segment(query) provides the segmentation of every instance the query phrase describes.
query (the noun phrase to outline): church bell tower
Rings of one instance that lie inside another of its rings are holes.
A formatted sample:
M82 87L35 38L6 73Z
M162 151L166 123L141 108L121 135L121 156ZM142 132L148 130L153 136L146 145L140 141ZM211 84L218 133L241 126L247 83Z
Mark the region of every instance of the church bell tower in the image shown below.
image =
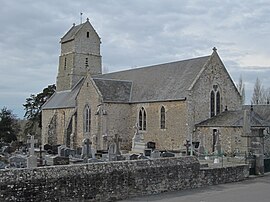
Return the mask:
M90 23L88 17L86 22L76 26L75 27L75 23L71 28L61 39L61 54L59 58L59 63L57 79L56 86L56 90L59 91L69 90L73 88L79 80L89 72L91 76L92 75L102 74L100 47L101 42L100 38L95 30Z

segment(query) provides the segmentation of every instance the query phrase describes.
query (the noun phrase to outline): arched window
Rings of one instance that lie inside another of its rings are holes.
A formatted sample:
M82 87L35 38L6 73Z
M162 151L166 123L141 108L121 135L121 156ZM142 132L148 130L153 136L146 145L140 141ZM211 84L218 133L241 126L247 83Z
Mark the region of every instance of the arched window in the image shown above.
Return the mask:
M210 111L211 117L215 116L215 94L213 90L211 91L210 100Z
M217 91L216 96L216 115L220 113L221 109L220 111L220 95L219 91Z
M139 112L139 130L146 130L147 123L146 120L147 119L146 116L146 112L144 108L142 107Z
M143 121L142 114L142 110L140 110L139 113L139 130L142 130Z
M89 106L88 105L85 107L84 114L84 131L86 132L90 132L91 122L91 110Z
M218 85L213 85L213 90L211 90L210 99L210 117L216 116L217 115L221 113L221 96Z
M165 108L166 107L162 106L160 112L160 127L161 129L165 129Z

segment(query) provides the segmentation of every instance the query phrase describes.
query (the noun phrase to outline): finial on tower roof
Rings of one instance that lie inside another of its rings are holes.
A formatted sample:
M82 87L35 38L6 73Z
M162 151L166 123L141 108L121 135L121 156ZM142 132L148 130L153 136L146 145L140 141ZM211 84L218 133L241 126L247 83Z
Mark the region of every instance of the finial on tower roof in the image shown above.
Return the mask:
M89 21L89 18L88 18L85 20Z
M82 17L83 13L81 11L80 16L80 24L82 24Z
M217 48L215 47L214 46L212 50L215 52L217 51Z
M75 26L75 23L73 23L73 26Z

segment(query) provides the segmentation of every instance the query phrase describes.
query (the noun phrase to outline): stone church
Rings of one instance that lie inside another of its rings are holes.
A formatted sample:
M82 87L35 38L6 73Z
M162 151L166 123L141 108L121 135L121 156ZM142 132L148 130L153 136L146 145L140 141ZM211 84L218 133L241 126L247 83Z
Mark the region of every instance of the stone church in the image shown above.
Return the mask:
M138 125L139 131L144 137L145 142L155 142L158 149L163 150L178 150L184 147L184 143L187 139L200 142L200 134L209 135L204 141L207 148L212 149L213 139L212 133L220 126L210 121L222 114L231 112L230 116L235 116L232 111L242 110L241 97L237 89L218 54L215 47L210 55L179 61L144 67L111 73L102 74L102 58L100 54L100 48L101 40L97 33L88 20L80 25L73 25L70 29L61 39L61 54L59 58L59 62L56 93L42 106L42 144L63 144L70 147L77 147L81 145L84 138L90 138L93 146L98 150L107 150L109 142L116 133L122 138L121 149L130 150L135 131L134 126ZM235 134L241 136L240 132Z

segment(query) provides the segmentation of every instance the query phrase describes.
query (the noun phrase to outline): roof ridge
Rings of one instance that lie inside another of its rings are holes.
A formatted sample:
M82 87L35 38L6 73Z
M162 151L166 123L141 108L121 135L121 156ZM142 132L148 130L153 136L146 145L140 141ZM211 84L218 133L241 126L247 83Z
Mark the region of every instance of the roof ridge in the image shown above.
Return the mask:
M126 69L121 71L112 72L108 73L106 73L98 76L107 75L118 73L133 71L137 71L141 69L148 68L153 68L159 66L164 66L162 65L166 66L165 65L178 63L190 61L195 60L201 59L209 57L211 57L211 55L206 55L208 56L202 56L194 58L192 58L181 60L169 62L156 64L144 66L134 68L130 69Z
M115 81L130 82L131 84L133 81L132 80L128 80L114 79L108 78L104 78L100 77L102 78L97 77L93 77L94 81L95 79L99 80L102 80Z

